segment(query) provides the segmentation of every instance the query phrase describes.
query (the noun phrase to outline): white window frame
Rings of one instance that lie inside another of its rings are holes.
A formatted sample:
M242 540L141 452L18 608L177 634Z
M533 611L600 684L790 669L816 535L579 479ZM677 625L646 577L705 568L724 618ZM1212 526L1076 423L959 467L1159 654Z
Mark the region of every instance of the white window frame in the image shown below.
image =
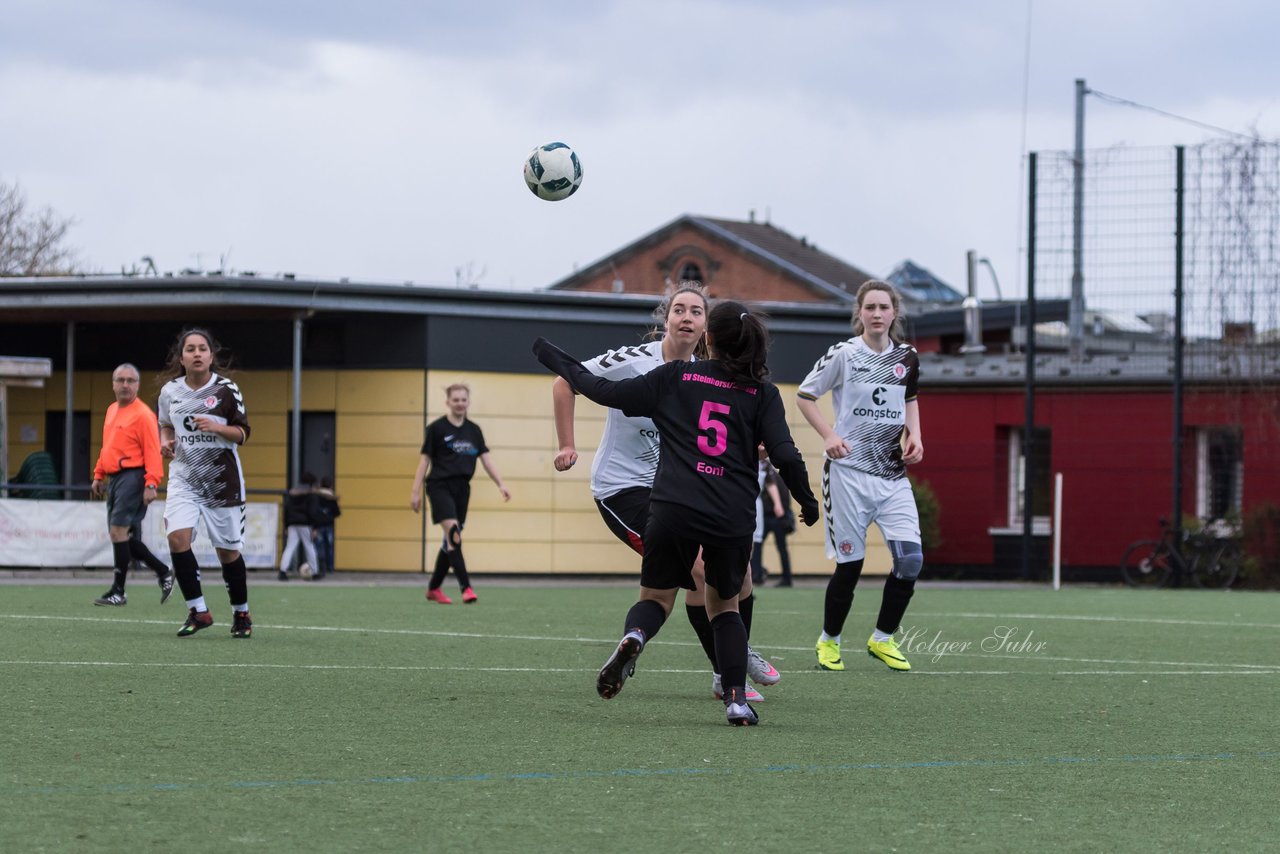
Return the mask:
M1022 512L1025 476L1025 458L1023 454L1023 427L1010 427L1006 466L1007 488L1007 526L989 529L990 534L1021 534L1023 530L1023 521ZM1032 518L1032 535L1048 535L1052 533L1051 518L1046 515L1037 515Z
M1234 487L1232 491L1228 513L1238 516L1242 513L1243 480L1244 476L1243 449L1243 435L1241 430L1228 427L1203 427L1195 429L1196 453L1196 514L1199 519L1206 520L1210 517L1211 487L1213 481L1210 465L1209 443L1213 434L1226 434L1234 436L1240 450L1233 475Z

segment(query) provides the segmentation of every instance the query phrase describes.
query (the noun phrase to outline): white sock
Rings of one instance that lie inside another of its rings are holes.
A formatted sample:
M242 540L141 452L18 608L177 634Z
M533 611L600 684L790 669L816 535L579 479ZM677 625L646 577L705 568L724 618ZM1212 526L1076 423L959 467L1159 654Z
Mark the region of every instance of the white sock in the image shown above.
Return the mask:
M235 613L248 613L249 609L247 602L245 603L236 605L232 605L232 611Z
M198 612L204 612L208 611L204 596L200 596L196 598L186 601L188 608L193 608Z
M875 642L882 642L887 640L892 637L892 633L884 633L877 628L874 630L872 638Z
M830 636L825 631L821 632L820 641L824 642L833 641L838 645L841 640L841 635Z

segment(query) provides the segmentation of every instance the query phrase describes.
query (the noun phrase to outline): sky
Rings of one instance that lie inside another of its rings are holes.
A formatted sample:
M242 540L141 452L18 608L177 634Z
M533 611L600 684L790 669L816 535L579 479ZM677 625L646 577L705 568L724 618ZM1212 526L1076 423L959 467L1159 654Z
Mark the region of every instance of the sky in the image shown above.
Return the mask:
M1181 0L786 0L646 0L642 2L530 2L399 0L5 0L0 16L0 180L19 183L30 204L74 219L68 239L85 271L119 273L150 257L161 272L194 269L362 281L527 290L545 287L685 214L746 220L751 213L877 276L909 258L963 290L967 249L989 259L1007 297L1021 286L1025 237L1025 152L1072 148L1075 78L1084 78L1091 89L1233 131L1280 137L1280 63L1273 48L1280 8L1269 2ZM1215 137L1203 128L1091 96L1086 101L1086 147L1194 144ZM521 164L536 144L563 140L578 152L586 174L579 193L559 203L539 200L522 184ZM991 277L979 275L979 295L994 294Z

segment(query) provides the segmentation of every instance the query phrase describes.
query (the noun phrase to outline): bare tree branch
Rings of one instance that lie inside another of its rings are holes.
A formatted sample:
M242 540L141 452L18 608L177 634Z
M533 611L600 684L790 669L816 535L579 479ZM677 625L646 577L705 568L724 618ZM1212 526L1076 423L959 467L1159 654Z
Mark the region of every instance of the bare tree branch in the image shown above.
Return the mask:
M75 252L63 242L74 220L61 217L48 207L34 211L29 210L25 196L18 185L0 181L0 276L29 276L71 274L77 271Z

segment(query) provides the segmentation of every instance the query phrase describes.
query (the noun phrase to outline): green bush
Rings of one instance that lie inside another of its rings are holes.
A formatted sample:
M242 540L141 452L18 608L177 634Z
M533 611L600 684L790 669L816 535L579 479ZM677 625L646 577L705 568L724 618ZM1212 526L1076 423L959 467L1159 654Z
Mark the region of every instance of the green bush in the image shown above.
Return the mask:
M936 495L927 481L921 481L909 476L919 516L922 544L922 550L926 553L941 546L943 541L941 536L940 519L940 506Z
M1270 502L1262 502L1249 509L1245 515L1243 523L1243 546L1246 556L1242 578L1243 585L1253 588L1275 589L1280 588L1280 506Z

